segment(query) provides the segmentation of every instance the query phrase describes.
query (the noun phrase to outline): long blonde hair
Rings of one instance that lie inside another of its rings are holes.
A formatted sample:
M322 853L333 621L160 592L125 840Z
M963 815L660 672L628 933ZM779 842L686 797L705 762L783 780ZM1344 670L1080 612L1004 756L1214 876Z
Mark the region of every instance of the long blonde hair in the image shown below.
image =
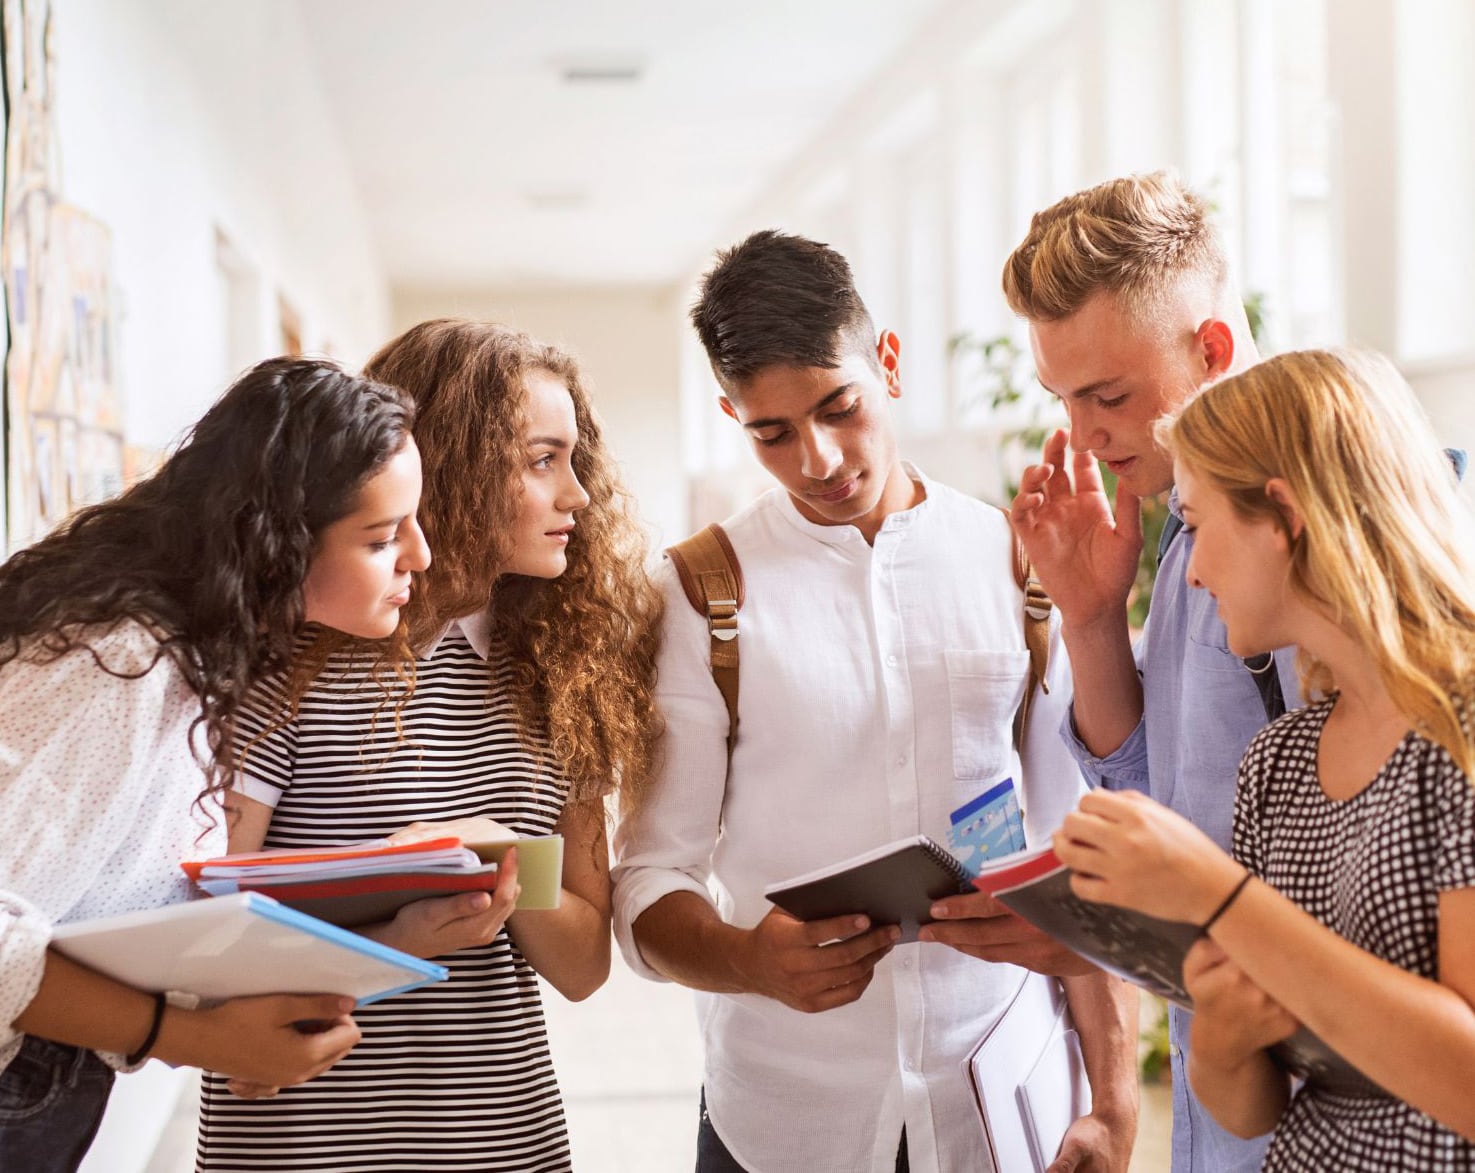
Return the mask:
M577 366L570 355L509 328L488 322L440 318L419 324L384 346L368 363L365 374L405 391L417 405L415 436L425 465L420 520L435 557L405 612L416 645L438 633L451 620L492 604L492 632L514 662L513 701L525 727L545 730L575 802L601 797L618 787L621 806L632 808L648 779L660 723L653 699L661 601L645 570L646 540L603 438ZM541 369L565 381L573 401L578 435L572 466L590 499L567 546L567 570L551 580L502 575L520 497L525 451L525 375Z
M1456 479L1412 390L1387 358L1368 352L1301 351L1278 355L1208 389L1180 413L1161 438L1169 451L1224 494L1244 519L1271 519L1291 537L1291 586L1374 655L1382 683L1396 706L1419 731L1445 748L1465 773L1475 779L1475 753L1461 718L1475 665L1475 516L1458 496ZM1304 523L1303 532L1292 538L1284 516L1264 491L1271 478L1282 478L1293 492ZM1302 651L1298 665L1306 694L1329 692L1336 685L1328 668Z

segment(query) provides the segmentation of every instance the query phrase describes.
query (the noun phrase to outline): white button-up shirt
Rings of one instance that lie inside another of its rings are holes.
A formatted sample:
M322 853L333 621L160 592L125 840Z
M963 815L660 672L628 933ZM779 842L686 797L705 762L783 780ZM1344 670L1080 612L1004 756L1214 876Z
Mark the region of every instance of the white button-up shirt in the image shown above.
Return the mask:
M1029 844L1043 843L1081 793L1080 774L1056 732L1069 697L1068 672L1057 629L1052 635L1049 695L1036 695L1020 763L1011 743L1011 723L1028 679L1022 596L1013 579L1010 531L1003 513L911 471L927 492L920 505L888 517L870 546L855 527L813 525L777 488L724 524L744 573L747 600L740 614L740 727L728 774L726 707L710 675L707 623L691 608L669 563L662 569L667 615L657 697L667 723L661 769L647 803L616 835L615 930L625 957L639 973L659 979L641 958L630 927L646 908L673 891L691 891L713 901L727 923L751 928L770 910L763 887L904 836L926 833L946 845L952 812L1007 775L1019 784ZM891 1173L904 1124L913 1170L989 1170L990 1161L965 1067L967 1057L1023 977L1013 966L985 963L934 942L897 945L858 1002L810 1015L759 995L696 994L706 1056L705 1091L713 1126L740 1164L759 1173L822 1169Z

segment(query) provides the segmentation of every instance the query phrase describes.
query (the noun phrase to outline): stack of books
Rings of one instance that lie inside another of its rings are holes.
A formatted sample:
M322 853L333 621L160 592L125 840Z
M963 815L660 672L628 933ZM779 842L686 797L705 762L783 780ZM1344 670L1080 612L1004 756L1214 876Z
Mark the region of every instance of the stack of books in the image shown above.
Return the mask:
M382 839L345 847L308 850L281 850L224 856L180 865L203 891L214 897L249 892L264 894L287 906L342 927L353 927L389 919L403 906L416 900L473 891L495 891L499 864L486 861L454 836L392 845Z

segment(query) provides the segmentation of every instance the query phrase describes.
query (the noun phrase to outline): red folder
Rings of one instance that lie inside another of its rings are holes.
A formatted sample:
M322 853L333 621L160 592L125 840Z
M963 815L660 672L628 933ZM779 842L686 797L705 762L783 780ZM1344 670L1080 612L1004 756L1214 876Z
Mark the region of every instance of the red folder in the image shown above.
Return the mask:
M465 872L427 871L379 874L326 880L310 880L281 882L242 880L240 891L253 891L270 896L282 904L342 927L352 927L390 919L406 904L425 898L454 895L466 891L495 891L498 865L493 864Z

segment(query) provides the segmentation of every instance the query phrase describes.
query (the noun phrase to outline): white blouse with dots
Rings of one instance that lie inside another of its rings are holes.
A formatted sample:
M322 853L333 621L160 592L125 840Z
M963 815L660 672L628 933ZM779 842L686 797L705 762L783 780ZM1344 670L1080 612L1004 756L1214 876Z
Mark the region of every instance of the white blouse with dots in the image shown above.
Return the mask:
M0 668L0 1071L13 1059L23 1037L9 1026L38 993L52 925L158 907L188 899L191 891L179 861L224 853L226 832L218 811L214 826L194 804L204 785L204 773L191 748L191 724L201 713L199 699L147 628L127 620L111 629L93 629L87 643L48 663L37 661L34 644ZM103 1054L112 1067L123 1068L121 1056Z

